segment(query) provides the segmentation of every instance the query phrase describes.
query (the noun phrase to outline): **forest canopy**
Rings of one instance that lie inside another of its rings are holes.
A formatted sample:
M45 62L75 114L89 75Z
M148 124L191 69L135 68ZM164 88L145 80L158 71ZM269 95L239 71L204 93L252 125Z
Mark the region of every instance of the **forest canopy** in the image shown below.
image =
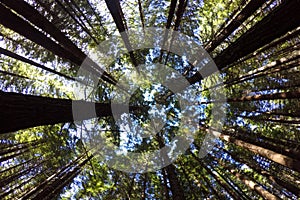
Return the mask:
M300 199L300 192L300 4L300 0L144 0L0 0L0 199L167 199L181 200L186 199Z

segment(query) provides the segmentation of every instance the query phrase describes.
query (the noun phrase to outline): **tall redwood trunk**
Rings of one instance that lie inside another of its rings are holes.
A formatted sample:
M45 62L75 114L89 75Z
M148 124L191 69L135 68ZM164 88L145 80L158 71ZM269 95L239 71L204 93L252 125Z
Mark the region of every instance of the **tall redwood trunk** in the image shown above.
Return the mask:
M299 0L284 0L281 4L255 25L222 52L214 58L214 61L219 70L222 70L230 64L271 42L277 38L282 36L288 32L293 30L300 25L300 16L299 14L300 4ZM187 79L191 85L192 84L197 83L203 79L202 74L206 77L216 72L215 70L209 67L211 65L207 65L208 67L204 67L201 69L201 73L197 73L193 76Z
M263 0L252 0L232 19L231 19L230 23L225 27L221 30L220 30L218 34L205 48L208 52L211 52L212 51L222 42L235 30L248 18L260 7L267 1Z
M77 116L77 120L82 120L89 119L96 116L91 116L91 111L95 108L97 117L112 116L111 104L107 103L95 103L83 101L74 101L67 99L61 99L28 95L13 93L4 92L0 92L0 108L1 112L0 119L0 133L10 132L31 127L39 126L44 125L50 125L60 123L71 122L73 121L72 104L80 106L82 112L80 112L81 116ZM126 105L116 104L118 110L116 114L120 114L126 111ZM139 110L139 107L130 107L129 110Z

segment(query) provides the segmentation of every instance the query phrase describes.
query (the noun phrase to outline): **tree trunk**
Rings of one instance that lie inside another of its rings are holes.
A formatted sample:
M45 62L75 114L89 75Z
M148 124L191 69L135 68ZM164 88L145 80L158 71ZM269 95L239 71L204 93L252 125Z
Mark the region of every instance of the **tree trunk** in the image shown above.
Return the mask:
M40 32L23 19L19 17L7 8L1 4L0 5L0 23L7 27L8 28L22 35L32 41L42 46L60 57L67 59L78 65L81 65L82 61L82 59L81 59L76 56L71 52L66 50L52 40L42 33Z
M91 72L95 74L99 74L99 79L100 77L104 80L114 85L116 82L113 77L112 77L99 66L90 59L87 58L84 54L79 57L73 54L73 52L66 49L61 46L36 29L32 26L26 21L19 17L4 6L0 3L0 24L2 24L8 28L22 35L28 39L43 47L58 56L62 58L70 60L73 63L79 66L87 59L85 65L89 63L89 66L84 66L87 70L91 70ZM70 45L67 44L68 48L71 48ZM39 65L40 69L43 66ZM49 29L53 29L50 26ZM58 38L63 36L57 36ZM63 41L67 39L65 38ZM65 75L60 74L63 76Z
M288 182L279 179L278 174L274 174L276 173L266 171L262 168L253 162L253 159L252 161L250 160L244 159L237 155L227 151L228 150L223 149L223 151L224 151L231 156L234 160L247 165L258 173L268 178L271 183L273 183L277 184L281 187L281 191L283 188L288 190L294 194L298 196L300 196L300 189Z
M83 59L87 56L75 45L54 25L43 16L35 9L30 5L24 1L22 0L2 0L1 2L7 6L14 10L20 14L32 23L43 30L48 33L56 40L66 49L74 54L78 57L82 59Z
M235 144L246 149L262 156L271 160L284 166L294 170L300 172L300 161L298 160L293 159L289 157L265 148L248 143L241 140L236 139L230 136L221 134L220 137L222 139L228 142L234 143Z
M249 133L245 131L241 132L239 130L235 130L237 131L233 133L227 132L222 131L222 133L225 137L226 135L232 137L236 139L242 140L249 143L271 150L280 154L282 154L291 158L299 160L300 158L300 151L295 149L291 148L284 143L282 143L279 141L276 142L278 143L275 143L269 140L269 138L263 138L258 135L253 134L249 134Z
M278 200L280 199L276 196L272 194L266 190L261 186L247 177L241 174L240 173L233 169L231 169L230 172L234 175L240 180L247 186L251 189L258 193L261 196L266 199L271 200Z
M81 101L80 100L74 101L67 99L59 99L53 98L28 95L13 93L4 92L0 92L0 108L1 112L0 123L0 133L3 133L15 131L26 128L44 125L51 125L59 123L72 122L73 120L72 105L78 108L80 105L80 116L76 116L78 119L75 120L83 120L92 118L97 117L95 116L91 116L91 112L94 108L98 117L112 116L111 104L107 103L96 103ZM117 115L126 112L126 106L121 104L115 104L119 109ZM139 107L130 107L129 110L139 110Z
M181 200L185 199L184 192L181 185L180 184L177 176L178 176L176 172L175 166L172 164L171 164L166 167L165 167L171 188L172 194L172 199L175 200Z
M300 90L296 90L298 91L289 92L285 92L269 94L265 94L251 95L235 98L228 98L226 101L222 100L213 100L199 103L201 104L220 103L235 103L239 102L258 101L267 100L286 99L299 99L300 97Z
M300 8L300 4L299 0L284 0L279 6L272 11L264 18L251 28L244 34L228 47L221 53L214 58L214 61L219 70L222 70L230 64L252 52L260 48L278 38L282 36L288 32L293 30L300 25L300 16L298 12ZM208 63L207 67L203 67L200 72L187 79L191 85L192 84L197 83L203 79L202 75L205 77L217 72L210 68Z
M230 23L224 28L218 31L218 35L206 46L205 45L205 49L209 52L213 51L218 45L222 42L235 30L248 18L260 7L267 1L264 0L251 0L233 19L232 17Z
M124 21L124 17L122 13L123 13L120 5L120 1L118 0L105 0L107 6L113 18L118 30L121 35L123 41L127 50L128 50L129 54L131 60L133 65L137 68L138 64L133 53L131 43L130 45L130 41L126 32L125 32L127 28L126 27Z
M65 78L69 80L75 80L74 78L61 73L54 70L38 63L36 62L19 55L7 50L0 47L0 54L3 54L10 57L15 59L26 63L34 66L49 72Z

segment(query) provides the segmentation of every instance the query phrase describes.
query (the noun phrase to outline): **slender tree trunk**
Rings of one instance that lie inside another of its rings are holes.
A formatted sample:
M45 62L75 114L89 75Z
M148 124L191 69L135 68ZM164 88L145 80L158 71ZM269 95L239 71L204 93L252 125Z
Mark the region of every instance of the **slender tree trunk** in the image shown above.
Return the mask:
M188 0L179 0L178 8L176 14L176 18L175 22L174 29L175 30L177 31L178 29L182 18L185 10L186 9Z
M251 28L221 53L214 58L214 61L219 70L222 70L230 64L265 45L282 36L288 32L293 30L300 25L300 15L297 13L300 8L300 4L299 0L284 0L279 6L272 11L264 18ZM206 66L208 67L203 67L200 72L191 77L187 79L191 85L192 84L197 83L203 79L202 75L206 77L216 72L210 66L211 63Z
M43 30L48 33L56 40L66 49L82 59L83 59L87 56L73 43L53 24L49 21L30 5L23 0L2 0L1 2L3 3L17 12L23 16L32 23Z
M46 23L46 26L39 23L38 22L38 26L45 28L60 41L65 42L67 49L58 44L36 29L30 24L26 21L19 17L4 6L0 3L0 23L14 31L20 34L39 45L52 52L56 55L62 58L70 60L73 63L79 66L86 60L85 65L89 63L89 66L84 66L87 70L91 70L92 74L99 74L99 79L100 77L104 80L114 85L116 82L113 77L112 77L100 67L90 59L85 56L80 50L76 50L74 46L67 38L63 36L58 32L60 30L52 31L55 29L55 25L51 25L51 22ZM37 19L30 17L31 20L36 23L40 19ZM41 68L44 66L31 63L33 65L37 66ZM28 10L26 16L32 15L29 14L30 10ZM75 55L72 51L75 49ZM59 75L66 77L65 75L61 74ZM44 67L45 70L49 70ZM56 73L53 70L52 73ZM24 6L27 8L29 6ZM42 20L45 21L46 19ZM18 5L15 6L18 7ZM76 55L79 54L79 56Z
M277 143L272 142L267 138L263 138L258 135L250 134L244 131L242 132L241 133L238 129L237 131L233 133L227 132L222 131L222 135L227 136L233 137L233 138L237 139L262 147L284 155L294 159L299 160L300 158L300 151L293 148L291 148L284 143L282 143L279 141L277 141Z
M172 199L175 200L181 200L185 199L184 192L180 183L177 176L178 176L176 172L175 166L172 164L171 164L166 167L165 168L170 183L172 194Z
M285 92L269 94L251 95L235 98L228 98L226 101L222 100L213 100L199 103L201 104L220 103L235 103L239 102L258 101L267 100L286 99L299 99L300 97L300 90L296 90L298 91L289 92Z
M282 189L286 189L288 190L294 194L298 196L300 196L300 189L295 186L289 182L283 181L278 177L279 174L272 173L265 170L253 162L253 161L242 158L239 156L233 153L226 151L228 150L223 149L223 151L224 151L231 156L234 160L247 165L258 173L268 178L268 180L272 183L278 184L281 188L280 192Z
M166 29L170 29L172 21L173 21L174 16L177 3L177 0L171 0L170 6L169 8L167 21L166 25Z
M235 144L246 149L269 159L284 166L294 170L300 172L300 161L298 160L293 159L287 156L280 154L268 149L258 146L245 142L241 140L236 139L230 136L221 134L220 137L222 139L228 142L234 143Z
M36 168L44 163L45 161L42 160L37 163L31 163L29 167L28 165L25 169L11 175L3 178L0 181L0 188L3 187L16 180L20 177L24 176L29 173L35 168Z
M235 188L238 186L233 186L229 183L228 179L224 178L216 171L210 166L209 168L208 165L208 164L203 162L203 161L192 152L190 152L194 159L197 160L201 167L205 169L206 171L207 172L217 181L220 186L224 188L227 193L235 199L246 199L243 194L239 194L241 193Z
M96 39L84 24L81 24L72 14L63 4L60 0L55 0L56 3L71 17L82 29L83 30L85 31L96 44L98 44L97 40Z
M133 65L137 68L138 64L136 59L133 53L129 38L126 32L125 32L127 28L126 27L124 21L124 17L122 13L123 13L120 5L120 1L118 0L105 0L107 6L113 18L118 30L121 35L123 41L127 50L128 50L129 54L131 60Z
M284 119L280 119L272 118L264 116L259 115L255 116L251 116L237 115L237 117L242 117L240 118L248 119L259 122L264 121L273 122L283 124L300 124L300 120L295 120L289 119L291 120Z
M48 187L52 190L48 195L47 191L43 190L43 193L45 194L41 194L40 197L36 196L35 195L34 199L39 200L44 196L47 195L47 198L45 199L51 200L55 198L53 197L57 197L57 196L64 187L70 184L77 175L81 172L83 168L89 161L89 160L93 158L93 156L90 156L86 158L79 164L73 169L72 169L62 176L63 177L57 180L59 181Z
M82 61L72 53L66 50L52 40L36 29L27 22L21 18L19 17L7 8L1 4L0 5L0 23L14 31L22 35L32 41L42 46L52 52L61 57L69 60L73 62L78 65L80 65Z
M280 199L276 196L272 194L266 190L261 186L247 177L241 174L240 173L233 169L231 169L230 172L236 176L239 179L246 185L251 189L258 193L261 196L266 199L271 200L278 200Z
M30 78L28 77L13 73L1 70L0 69L0 73L4 75L8 75L6 76L11 77L12 76L13 77L17 77L17 78L30 80Z
M300 33L300 27L299 27L294 30L288 32L288 33L281 37L273 41L266 45L262 48L254 52L253 53L246 56L236 62L233 63L228 66L230 67L240 64L245 61L254 57L265 51L283 43L293 38L297 37Z
M205 45L205 49L209 52L213 51L218 45L222 42L235 30L248 18L260 7L267 1L264 0L251 0L237 15L232 17L230 23L222 29L218 31L218 35L206 46Z
M230 172L238 179L242 182L248 187L252 190L254 191L264 198L269 200L279 200L279 198L273 194L271 193L260 185L245 175L244 175L240 173L235 169L231 166L226 165L225 163L217 158L212 156L213 155L209 155L209 159L210 158L218 162L222 167Z
M145 27L144 21L144 17L142 5L141 0L138 0L139 11L141 23L143 28Z
M165 170L167 176L170 184L172 194L172 198L175 200L180 200L185 199L184 192L177 176L175 165L171 164L161 169L164 170ZM165 144L164 143L162 136L161 137L160 132L157 136L158 143L160 148L163 148ZM169 159L168 155L162 155L164 159Z
M169 193L169 189L168 185L167 178L166 170L164 168L162 169L161 170L163 180L164 190L164 194L167 200L171 199Z

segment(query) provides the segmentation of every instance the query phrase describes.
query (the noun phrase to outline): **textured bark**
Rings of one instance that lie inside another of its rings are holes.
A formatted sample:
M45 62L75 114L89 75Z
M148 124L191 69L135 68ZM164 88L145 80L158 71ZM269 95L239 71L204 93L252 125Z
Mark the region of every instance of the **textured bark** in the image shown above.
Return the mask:
M243 183L249 188L254 191L258 194L265 199L275 200L279 200L280 198L275 195L271 193L259 184L247 176L243 174L239 173L239 171L232 166L230 166L225 163L221 160L211 155L209 155L209 158L218 162L224 169L229 171L231 173L238 179Z
M288 148L290 147L284 144L286 143L282 143L279 141L276 143L270 141L270 138L263 138L257 135L251 134L248 133L244 131L242 132L238 130L236 130L238 131L233 133L225 132L223 130L222 134L225 136L226 135L232 137L236 139L242 140L249 143L265 148L284 155L294 159L300 160L300 151L293 148Z
M288 190L294 194L298 196L300 196L300 189L298 188L294 185L288 182L281 180L279 176L278 178L278 174L273 173L275 172L270 172L265 170L256 164L255 163L253 160L244 159L237 155L227 151L228 150L223 149L223 151L224 151L228 154L235 160L241 163L243 163L247 165L258 173L268 178L269 181L274 184L274 183L279 185L281 187L281 191L282 189L286 189Z
M258 154L273 161L282 165L289 168L294 170L300 172L300 161L298 160L293 159L289 157L265 148L255 145L251 144L241 140L236 139L230 136L221 134L220 137L222 139L228 142L230 142L236 145L244 148L256 154Z
M277 200L281 199L279 198L268 191L258 184L247 177L241 174L235 170L231 169L230 172L243 182L243 183L251 189L258 193L261 196L266 199L271 200Z
M44 125L50 125L59 123L72 122L73 120L72 105L81 105L82 111L76 120L80 120L89 119L93 117L88 111L95 109L97 117L112 116L111 104L107 103L96 103L81 101L74 101L66 99L57 99L53 98L28 95L13 93L0 92L0 108L1 112L0 121L0 133L10 132L31 127L39 126ZM126 106L120 104L118 105L116 104L119 114L120 114L126 111ZM129 110L139 110L139 108L135 107L130 107Z

